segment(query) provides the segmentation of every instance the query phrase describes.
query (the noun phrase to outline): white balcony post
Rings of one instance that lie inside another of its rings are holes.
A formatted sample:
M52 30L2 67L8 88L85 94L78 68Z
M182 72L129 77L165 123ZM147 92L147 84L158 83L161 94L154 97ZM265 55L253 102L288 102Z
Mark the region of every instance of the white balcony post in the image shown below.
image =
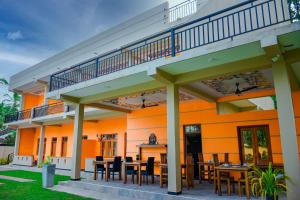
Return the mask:
M181 194L181 173L180 150L180 136L179 113L179 89L177 85L171 84L167 84L167 121L168 153L167 157L168 163L168 193L174 195Z
M44 105L47 105L48 104L48 100L46 96L46 95L48 91L48 85L45 85L44 92L44 103L43 101Z
M84 115L84 105L82 104L76 104L75 111L74 125L73 136L72 163L71 180L80 180L81 161L82 141L82 134Z
M289 189L287 192L287 198L291 200L299 198L300 194L300 169L298 149L297 139L297 135L295 123L295 116L294 112L292 95L290 81L288 71L286 63L282 60L272 64L274 83L275 88L277 103L277 107L279 122L281 143L283 155L284 167L286 173L292 180L295 183L293 184L287 181L287 185Z
M44 142L45 130L45 126L40 126L40 133L39 142L38 157L38 165L43 162L44 148Z
M16 156L18 156L19 152L19 148L20 138L20 131L19 127L16 131L15 141L14 154Z

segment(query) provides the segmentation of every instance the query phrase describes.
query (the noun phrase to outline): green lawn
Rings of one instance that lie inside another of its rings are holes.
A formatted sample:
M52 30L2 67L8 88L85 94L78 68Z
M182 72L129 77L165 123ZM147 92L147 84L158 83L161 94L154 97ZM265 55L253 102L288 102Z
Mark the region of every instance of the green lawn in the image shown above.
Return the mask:
M60 192L50 191L52 190L42 188L42 174L37 172L33 172L18 170L11 171L0 171L0 175L10 176L22 178L32 179L37 181L23 183L2 179L0 179L0 183L5 183L0 186L0 199L15 200L33 200L56 199L77 200L88 199L85 198ZM68 180L70 178L67 176L55 175L55 185L60 181Z

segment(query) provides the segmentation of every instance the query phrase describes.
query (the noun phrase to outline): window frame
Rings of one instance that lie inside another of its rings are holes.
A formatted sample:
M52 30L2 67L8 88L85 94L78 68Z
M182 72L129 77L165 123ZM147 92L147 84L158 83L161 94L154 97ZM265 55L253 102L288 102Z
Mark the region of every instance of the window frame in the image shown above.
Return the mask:
M243 145L243 136L242 131L247 129L251 130L252 134L253 162L252 161L253 164L258 165L264 165L262 166L268 165L269 161L273 163L272 153L271 142L270 132L269 129L269 125L253 125L249 126L238 126L237 128L238 132L238 136L239 154L241 164L248 163L252 163L245 161L245 157ZM257 135L259 128L264 128L266 132L267 147L268 153L268 160L264 161L264 160L259 159L258 152L259 154L258 147L259 147L258 143L258 139Z
M68 138L67 136L63 137L62 136L61 145L61 151L60 156L62 157L66 157L67 156L67 152ZM64 151L64 143L66 143L65 155L63 155ZM66 141L63 140L66 139Z

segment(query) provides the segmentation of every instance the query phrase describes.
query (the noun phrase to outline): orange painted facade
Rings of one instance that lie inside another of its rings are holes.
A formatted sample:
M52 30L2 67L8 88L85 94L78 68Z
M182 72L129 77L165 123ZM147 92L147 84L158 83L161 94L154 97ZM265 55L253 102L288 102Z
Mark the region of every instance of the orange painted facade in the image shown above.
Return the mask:
M225 152L230 153L230 162L235 163L240 163L239 154L237 127L241 126L258 125L269 125L273 162L276 163L283 163L282 152L280 141L280 133L277 114L277 110L260 111L244 112L220 115L217 113L216 104L207 102L202 100L193 100L180 103L180 108L181 160L183 161L184 144L183 135L183 125L192 124L200 124L202 132L202 149L205 161L211 159L211 153L219 153L221 161ZM84 168L85 163L85 158L91 158L101 154L101 147L96 134L118 134L117 141L117 155L121 156L125 156L125 142L127 141L126 156L135 156L138 152L137 145L148 142L148 138L151 133L156 133L158 144L167 144L167 128L166 105L154 107L134 111L126 116L106 119L102 119L98 121L84 121L83 135L87 135L87 140L83 140L82 149L82 158L81 167ZM51 151L51 141L53 137L57 137L57 144L55 156L61 156L62 137L68 137L67 150L67 157L72 157L73 126L72 122L58 126L46 126L45 138L47 138L46 151L46 155L50 155ZM28 128L26 129L21 129L19 152L20 155L33 155L37 160L37 142L40 134L39 128ZM293 97L294 107L298 137L299 153L300 151L300 92L294 92ZM40 105L43 97L25 95L24 109ZM159 153L164 152L164 149L153 149L149 148L142 151L142 159L146 159L149 156L155 156L159 161ZM127 132L127 140L125 139L125 132Z

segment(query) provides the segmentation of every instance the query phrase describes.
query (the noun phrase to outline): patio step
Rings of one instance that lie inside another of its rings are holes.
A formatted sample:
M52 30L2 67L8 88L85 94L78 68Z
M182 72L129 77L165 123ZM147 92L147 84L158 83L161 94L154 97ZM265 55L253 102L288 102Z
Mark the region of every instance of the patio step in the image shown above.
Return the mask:
M162 193L158 193L154 191L149 191L139 190L135 188L131 189L129 188L125 188L117 186L112 186L104 183L102 184L98 182L96 183L93 181L88 181L82 180L84 181L70 181L60 182L59 185L65 188L71 188L75 191L82 190L86 192L84 193L91 193L87 191L95 192L99 195L94 195L94 197L91 196L92 198L104 200L109 194L110 199L131 200L136 199L151 200L155 199L156 200L174 200L172 199L181 200L181 199L188 200L196 200L193 198L180 198L176 196L173 196Z
M104 199L134 200L136 199L151 200L202 200L223 199L221 200L230 199L241 199L236 196L234 197L229 197L225 196L221 197L218 196L213 193L209 193L204 195L183 195L175 196L166 194L166 189L162 189L157 185L149 185L142 187L136 185L130 184L125 185L121 182L117 183L110 183L88 180L84 180L80 181L67 181L59 182L59 185L56 186L55 190L66 192L96 199L106 200Z

